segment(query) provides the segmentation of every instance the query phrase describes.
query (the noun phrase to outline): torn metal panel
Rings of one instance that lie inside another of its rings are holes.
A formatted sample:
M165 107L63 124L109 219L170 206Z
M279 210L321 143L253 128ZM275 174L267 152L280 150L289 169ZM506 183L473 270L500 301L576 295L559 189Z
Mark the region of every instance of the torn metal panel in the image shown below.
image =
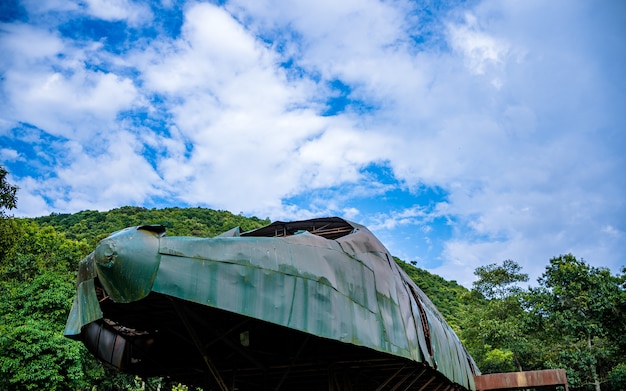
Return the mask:
M65 335L89 342L97 329L99 335L109 335L91 324L95 324L126 339L122 356L117 355L114 364L98 344L95 354L120 370L147 376L166 376L221 388L226 384L237 383L239 389L264 389L257 382L270 382L263 387L270 389L278 384L315 390L320 373L336 373L363 389L382 387L391 375L391 385L412 384L405 389L455 384L466 389L474 389L474 377L479 371L459 340L427 297L397 265L382 243L363 226L335 217L294 222L277 222L261 229L242 233L236 228L214 238L166 237L162 227L148 226L129 228L115 233L100 242L93 253L81 262L77 295L66 326ZM197 373L206 372L206 361L196 351L210 342L211 348L211 374L202 380ZM422 368L429 372L428 380L414 379L412 373L421 373ZM306 347L300 353L287 342ZM181 321L180 312L196 317ZM315 343L302 344L307 337L315 338ZM300 357L296 363L290 362L296 353ZM145 344L147 334L152 344ZM263 363L263 369L252 363Z

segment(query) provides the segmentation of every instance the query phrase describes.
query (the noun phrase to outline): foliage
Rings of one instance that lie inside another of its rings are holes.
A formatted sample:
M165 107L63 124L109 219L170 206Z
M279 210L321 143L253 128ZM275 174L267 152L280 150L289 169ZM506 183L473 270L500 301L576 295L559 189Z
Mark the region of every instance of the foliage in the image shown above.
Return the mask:
M626 270L619 276L613 276L606 268L595 268L569 254L551 259L544 274L539 278L537 287L524 290L516 284L526 281L527 277L513 260L504 261L502 265L491 264L477 269L475 274L480 278L474 283L473 300L484 301L482 305L473 305L474 311L468 314L462 323L460 337L484 373L556 368L566 368L571 390L623 390L623 367L626 355L625 342L623 336L626 332Z
M0 218L6 217L5 209L8 210L15 209L17 206L17 193L18 187L10 184L6 178L8 173L4 167L0 165Z
M520 288L516 284L520 282L524 282L528 281L528 275L524 273L520 273L522 267L514 261L509 259L504 261L502 266L495 264L491 264L477 268L474 273L479 278L473 284L475 290L481 293L485 298L490 299L498 298L503 300L515 293L520 292Z
M16 208L17 204L17 198L16 194L18 189L16 186L9 184L6 178L8 172L0 164L0 262L11 254L15 247L16 238L20 236L16 225L12 219L8 218L5 210L10 210Z
M15 227L15 232L19 234L16 247L13 251L11 259L0 263L0 274L3 280L26 282L30 281L43 271L50 270L68 275L68 277L73 277L73 273L77 270L78 262L92 250L86 241L68 240L63 233L59 233L52 227L40 227L34 222L27 219L11 219Z
M502 265L492 264L476 269L475 274L479 279L474 282L472 311L468 312L462 323L461 338L465 343L466 347L484 373L491 373L517 371L535 369L540 365L535 358L537 354L537 348L528 332L527 321L528 314L522 309L520 294L522 290L517 284L528 280L528 276L520 272L521 268L517 263L511 260L505 260Z
M484 357L480 357L482 358L481 366L479 367L483 373L493 373L510 372L515 371L513 352L509 350L502 350L498 348L493 348L491 345L485 344L484 349Z
M626 363L620 363L613 368L609 374L609 379L611 387L615 390L622 390L626 389Z
M87 253L86 243L70 241L50 228L40 229L37 224L26 220L12 220L19 235L15 240L16 246L10 255L0 261L0 315L4 321L0 325L0 389L29 390L74 390L86 386L84 364L86 356L80 345L63 337L62 330L75 292L74 281L78 260Z
M35 218L34 221L42 226L53 226L57 231L64 232L69 239L86 240L92 247L101 239L118 230L128 227L142 225L161 225L166 227L168 236L185 236L212 237L238 226L244 231L255 229L269 224L270 220L233 214L226 211L219 211L203 208L178 208L148 209L140 207L125 206L105 212L92 211L88 210L72 214L58 214L54 213L48 216Z
M538 279L539 287L530 289L526 296L526 307L530 313L534 315L533 331L545 346L551 347L542 351L546 364L568 368L568 375L573 388L585 388L588 384L599 391L602 384L607 384L610 371L617 365L624 362L626 355L623 338L626 333L625 293L622 285L625 276L613 276L608 269L593 267L575 257L571 253L551 259L544 274Z
M70 390L83 388L86 384L82 366L81 346L63 337L62 332L57 323L33 318L23 309L12 316L5 313L0 340L0 388L18 390Z
M17 239L20 237L21 233L18 225L13 218L0 217L0 264L4 264L6 259L12 255L16 248Z

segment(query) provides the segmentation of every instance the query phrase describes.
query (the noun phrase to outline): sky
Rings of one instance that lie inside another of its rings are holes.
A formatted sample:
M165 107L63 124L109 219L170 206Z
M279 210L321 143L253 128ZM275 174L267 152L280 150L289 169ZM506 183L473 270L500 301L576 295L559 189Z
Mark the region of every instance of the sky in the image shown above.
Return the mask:
M626 263L626 84L626 2L581 0L428 0L256 1L1 0L0 15L0 162L9 172L8 182L19 186L17 216L32 217L89 210L104 211L127 205L153 208L198 206L284 221L336 215L367 226L396 257L471 288L476 267L512 259L536 282L552 257L570 253L596 267L606 267L617 274Z

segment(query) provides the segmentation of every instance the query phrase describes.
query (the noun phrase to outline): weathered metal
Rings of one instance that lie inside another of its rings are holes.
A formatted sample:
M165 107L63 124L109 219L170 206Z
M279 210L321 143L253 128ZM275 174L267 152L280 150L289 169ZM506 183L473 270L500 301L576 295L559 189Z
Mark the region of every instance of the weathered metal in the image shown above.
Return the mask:
M476 390L480 391L497 390L512 390L536 387L555 386L561 386L567 391L568 387L565 369L554 369L552 370L545 370L505 373L500 373L474 376Z
M66 336L82 340L94 355L115 368L143 376L164 376L221 389L331 389L350 384L354 389L388 390L475 389L474 376L480 373L460 341L428 298L396 264L387 250L366 227L337 218L324 218L289 223L277 222L258 230L242 233L236 228L214 238L166 237L164 228L157 226L132 227L115 233L101 241L93 252L80 263L76 298L65 328Z

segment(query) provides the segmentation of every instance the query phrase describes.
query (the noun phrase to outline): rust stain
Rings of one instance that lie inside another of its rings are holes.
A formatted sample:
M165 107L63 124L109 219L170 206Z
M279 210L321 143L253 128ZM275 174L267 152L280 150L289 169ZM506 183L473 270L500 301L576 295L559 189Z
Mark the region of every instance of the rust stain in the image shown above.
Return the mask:
M563 369L557 369L553 370L545 370L489 374L474 377L475 385L477 391L497 390L513 390L523 388L543 386L564 386L565 390L567 391L568 387L565 370Z

